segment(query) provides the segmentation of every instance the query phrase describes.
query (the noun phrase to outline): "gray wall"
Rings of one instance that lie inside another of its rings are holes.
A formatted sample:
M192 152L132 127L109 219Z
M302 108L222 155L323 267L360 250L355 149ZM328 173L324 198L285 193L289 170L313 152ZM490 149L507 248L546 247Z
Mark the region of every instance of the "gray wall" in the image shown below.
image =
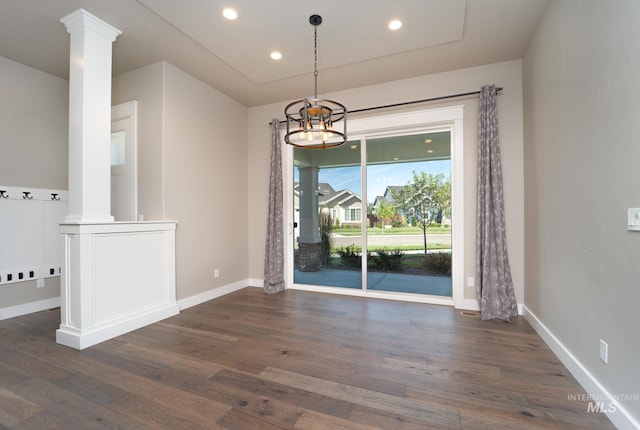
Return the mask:
M53 76L5 58L0 58L0 185L8 186L57 189L67 189L68 105L68 81ZM58 277L45 279L45 288L38 289L35 282L22 282L0 286L0 308L8 307L58 297L60 293Z
M68 124L68 81L53 76L13 61L0 57L0 151L0 185L23 186L38 188L67 189L68 177L67 168Z
M247 199L247 108L168 63L161 62L115 77L113 86L113 104L137 100L139 119L139 212L144 214L145 220L177 220L176 243L177 299L181 300L224 286L244 281L248 278ZM214 278L214 269L219 269L220 278Z
M167 63L161 62L115 77L113 85L113 105L138 99L139 133L139 211L148 220L179 220L176 235L177 283L177 296L179 300L248 279L248 267L247 134L247 108ZM0 80L3 84L0 102L0 128L2 132L0 143L0 185L67 189L68 119L68 82L12 61L0 57ZM44 288L37 289L34 281L3 285L0 289L0 307L15 306L60 296L58 277L46 280ZM219 269L220 277L214 279L214 269Z
M496 84L505 88L498 97L497 109L500 120L499 134L503 161L506 224L508 249L517 301L521 304L524 300L523 191L523 146L522 71L520 59L505 62L447 72L343 91L322 96L344 103L351 110L369 107L479 90L484 84ZM250 278L261 280L263 276L270 151L270 128L267 124L272 118L284 118L283 110L288 101L249 109L249 211L251 219L249 234L252 245L250 249ZM410 106L404 109L423 110L464 104L464 188L465 220L464 277L475 277L475 222L478 119L479 97L473 96L444 102ZM466 300L476 300L475 288L465 287L464 295ZM375 116L397 112L389 109L356 117Z
M640 394L640 321L637 311L640 300L640 233L626 231L626 208L640 207L640 107L638 100L640 89L640 2L631 0L601 1L562 0L551 2L543 21L529 47L524 61L525 175L525 304L585 368L596 379L612 394ZM599 361L599 339L605 340L609 346L609 364ZM623 401L624 407L640 420L640 401Z

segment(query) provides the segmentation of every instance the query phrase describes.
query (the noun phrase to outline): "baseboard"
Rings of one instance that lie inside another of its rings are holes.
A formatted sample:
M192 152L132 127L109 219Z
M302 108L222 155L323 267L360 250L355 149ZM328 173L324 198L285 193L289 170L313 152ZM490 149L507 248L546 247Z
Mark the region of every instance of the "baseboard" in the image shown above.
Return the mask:
M472 311L478 311L480 310L478 301L474 299L464 299L460 304L456 306L456 309L460 309Z
M56 342L69 347L80 350L146 326L178 314L180 309L175 302L147 309L136 311L127 316L119 317L114 323L95 326L87 330L83 330L61 324L59 329L56 332Z
M0 320L2 320L15 317L45 310L58 307L60 306L60 296L52 298L37 301L3 308L0 308Z
M257 286L252 279L247 279L240 281L234 283L212 289L199 294L178 300L178 304L181 310L189 308L225 295L229 294L247 287Z
M539 335L585 390L593 401L602 404L606 404L603 410L607 416L618 429L640 429L640 423L617 401L616 397L607 391L602 385L559 340L525 304L523 311L525 317Z
M261 288L265 287L264 286L264 281L263 279L249 278L248 281L249 286Z
M464 299L461 304L460 306L456 306L457 309L460 309L474 311L480 311L479 304L477 300L473 299ZM523 315L523 304L517 304L518 314L519 315Z

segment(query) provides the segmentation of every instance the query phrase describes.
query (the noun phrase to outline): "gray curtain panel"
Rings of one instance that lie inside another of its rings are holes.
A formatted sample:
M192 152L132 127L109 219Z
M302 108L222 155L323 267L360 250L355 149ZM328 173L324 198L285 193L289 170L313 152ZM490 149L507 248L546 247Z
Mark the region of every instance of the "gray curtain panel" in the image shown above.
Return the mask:
M483 320L494 319L510 320L510 318L518 315L506 244L502 175L496 106L496 90L495 85L482 86L480 98L478 168L477 213L477 260L476 265L477 273L476 288Z
M267 229L265 253L264 276L264 284L263 289L266 294L271 294L280 292L285 290L284 273L284 243L283 220L283 190L281 152L281 148L279 128L279 120L273 119L272 124L271 161L271 166L269 186Z

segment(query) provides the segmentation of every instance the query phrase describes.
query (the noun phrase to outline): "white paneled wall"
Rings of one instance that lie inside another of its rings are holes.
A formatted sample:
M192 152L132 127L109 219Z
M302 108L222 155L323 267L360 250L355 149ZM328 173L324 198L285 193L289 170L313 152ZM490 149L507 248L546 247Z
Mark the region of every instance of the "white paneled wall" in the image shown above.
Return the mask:
M37 280L39 286L44 286L44 277L60 276L63 260L63 238L60 232L60 223L64 221L68 209L67 190L58 190L0 186L0 285L11 283Z

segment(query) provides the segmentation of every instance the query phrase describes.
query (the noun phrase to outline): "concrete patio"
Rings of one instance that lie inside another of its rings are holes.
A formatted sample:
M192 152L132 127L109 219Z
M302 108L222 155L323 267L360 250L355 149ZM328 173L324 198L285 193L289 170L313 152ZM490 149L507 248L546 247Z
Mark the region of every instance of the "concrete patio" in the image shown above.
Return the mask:
M431 295L447 297L452 297L452 288L451 277L447 276L417 275L400 273L371 272L367 273L367 288L371 290L396 292ZM301 272L297 269L294 273L294 282L299 284L327 286L360 289L362 282L362 275L361 271L328 269L322 269L316 272Z

